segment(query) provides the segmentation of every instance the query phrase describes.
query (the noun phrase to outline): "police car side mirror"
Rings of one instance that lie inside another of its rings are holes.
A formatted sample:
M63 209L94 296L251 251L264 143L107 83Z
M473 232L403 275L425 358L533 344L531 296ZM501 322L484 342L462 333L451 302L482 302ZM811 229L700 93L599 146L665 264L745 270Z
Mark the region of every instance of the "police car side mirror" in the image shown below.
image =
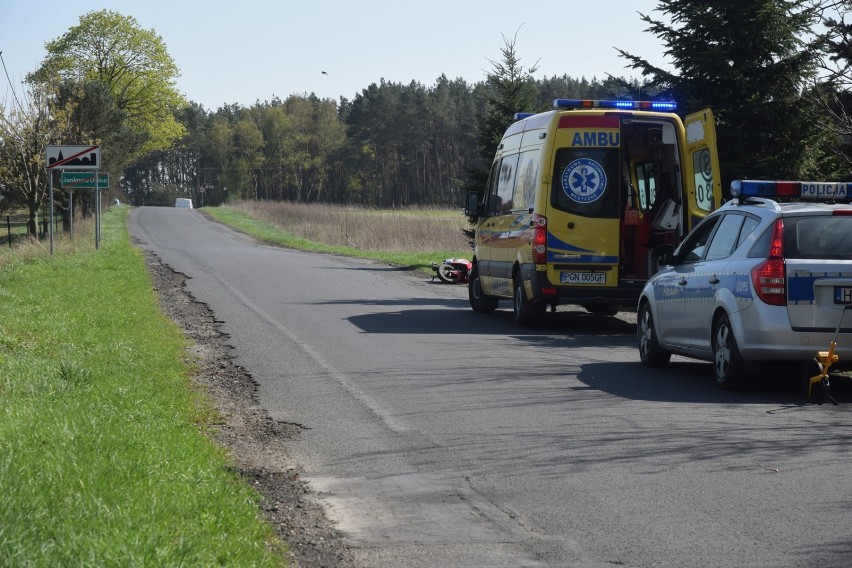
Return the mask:
M465 196L464 209L465 216L472 217L479 217L482 213L477 192L467 192Z
M667 243L656 246L652 251L651 256L661 265L674 265L674 245Z

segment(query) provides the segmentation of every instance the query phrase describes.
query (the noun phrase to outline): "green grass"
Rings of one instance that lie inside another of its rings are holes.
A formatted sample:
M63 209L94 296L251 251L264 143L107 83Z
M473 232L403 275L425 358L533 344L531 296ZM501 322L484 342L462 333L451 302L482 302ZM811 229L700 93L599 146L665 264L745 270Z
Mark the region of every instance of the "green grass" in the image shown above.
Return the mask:
M420 270L432 274L431 263L452 257L470 257L472 252L469 248L452 250L446 249L430 249L426 243L421 244L424 250L390 251L372 251L354 247L338 245L331 245L299 237L271 223L259 220L245 213L226 206L211 208L202 208L204 213L225 224L269 244L308 251L371 259L397 266ZM432 216L441 215L441 212L410 212L411 217L427 215ZM385 212L377 211L373 213L378 220Z
M89 245L61 251L52 256L34 253L0 263L0 532L0 566L278 566L284 564L281 546L259 514L259 496L237 477L225 453L200 432L210 408L192 388L188 376L187 341L178 328L161 313L140 252L131 246L124 223L127 208L113 208L104 215L100 251Z

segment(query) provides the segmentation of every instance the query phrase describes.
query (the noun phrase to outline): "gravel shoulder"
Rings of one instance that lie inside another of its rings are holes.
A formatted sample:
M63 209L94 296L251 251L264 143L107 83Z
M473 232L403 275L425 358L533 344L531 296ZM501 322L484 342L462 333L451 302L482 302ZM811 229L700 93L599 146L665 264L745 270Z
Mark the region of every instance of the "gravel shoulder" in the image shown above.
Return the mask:
M300 435L301 428L297 425L273 421L259 404L257 397L257 385L247 372L232 362L232 348L209 307L193 298L185 289L186 276L161 263L155 255L145 252L146 263L163 312L180 326L193 343L189 357L194 365L193 379L199 390L205 393L218 413L220 421L210 427L210 435L230 454L240 476L262 495L262 514L289 548L290 565L302 568L335 567L357 567L343 534L337 530L316 497L301 479L300 470L288 457L287 443Z

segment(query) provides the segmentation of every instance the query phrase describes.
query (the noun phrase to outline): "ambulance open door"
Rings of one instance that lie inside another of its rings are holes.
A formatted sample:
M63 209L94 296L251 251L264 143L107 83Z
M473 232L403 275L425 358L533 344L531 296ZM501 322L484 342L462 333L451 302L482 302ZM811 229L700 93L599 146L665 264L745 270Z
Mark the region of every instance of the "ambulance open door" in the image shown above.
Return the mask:
M722 188L716 139L715 122L712 111L708 108L686 116L684 123L686 134L687 152L686 161L684 165L685 199L687 206L687 225L685 232L690 230L709 213L720 206L722 202Z

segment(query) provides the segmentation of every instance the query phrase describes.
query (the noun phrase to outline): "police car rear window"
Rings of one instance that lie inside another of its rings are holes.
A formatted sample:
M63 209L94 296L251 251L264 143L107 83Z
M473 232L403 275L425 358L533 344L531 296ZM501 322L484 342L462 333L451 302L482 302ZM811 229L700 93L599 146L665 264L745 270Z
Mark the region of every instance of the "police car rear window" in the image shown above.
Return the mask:
M845 260L852 259L852 216L829 216L824 215L809 217L784 217L784 254L786 258L805 259L840 259Z

